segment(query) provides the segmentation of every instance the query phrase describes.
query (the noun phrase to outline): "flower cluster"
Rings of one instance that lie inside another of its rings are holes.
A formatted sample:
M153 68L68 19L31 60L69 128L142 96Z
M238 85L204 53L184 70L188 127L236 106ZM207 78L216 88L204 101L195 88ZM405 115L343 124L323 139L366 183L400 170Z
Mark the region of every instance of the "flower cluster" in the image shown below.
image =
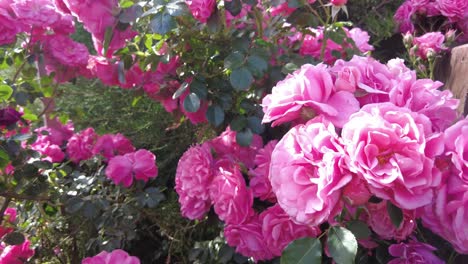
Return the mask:
M133 264L140 264L140 260L137 257L131 256L126 252L120 249L116 249L111 252L103 251L100 253L92 257L88 257L82 260L82 264L112 264L116 263Z
M17 264L23 264L27 260L33 256L35 251L30 248L30 241L26 239L23 243L16 245L6 245L3 241L0 245L0 263ZM17 213L15 208L6 208L3 218L3 224L0 228L0 238L2 238L9 233L13 232L15 223L16 221Z

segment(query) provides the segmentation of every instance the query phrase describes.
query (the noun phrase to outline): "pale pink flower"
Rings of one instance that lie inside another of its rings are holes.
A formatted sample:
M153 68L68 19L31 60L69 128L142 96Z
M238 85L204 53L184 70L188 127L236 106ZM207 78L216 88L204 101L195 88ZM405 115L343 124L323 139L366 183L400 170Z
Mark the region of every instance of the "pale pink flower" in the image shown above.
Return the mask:
M371 192L381 198L388 200L403 209L414 209L429 204L433 197L433 188L441 183L441 175L432 172L434 165L434 159L425 154L430 149L440 149L440 146L434 145L430 146L427 142L432 133L431 122L426 116L412 112L406 108L401 108L389 103L380 104L372 104L364 106L361 111L353 115L348 123L343 127L342 134L346 150L351 160L350 167L351 171L356 172L367 181ZM440 141L434 141L433 144L441 145Z
M446 49L443 45L443 44L445 40L445 36L440 32L429 32L419 37L415 37L413 40L413 45L417 47L417 51L415 55L421 58L426 60L430 54L431 52L433 57L434 56L442 51Z
M320 230L318 227L300 224L294 222L291 219L278 204L276 204L262 212L259 217L260 221L262 224L262 234L268 248L274 256L280 256L284 248L291 242L297 239L305 237L315 237L320 234Z
M269 178L270 165L271 157L273 150L278 142L277 140L272 140L261 149L260 149L255 157L254 161L256 165L255 169L251 169L249 172L251 178L249 184L254 196L264 200L272 202L276 202L276 198L271 188L271 184Z
M390 264L406 264L410 263L431 264L444 264L445 262L434 255L433 251L436 251L436 248L428 244L423 243L413 240L408 241L410 242L390 245L388 250L391 256L396 257L387 263Z
M272 127L290 121L306 121L316 115L322 115L332 122L335 126L340 127L346 122L351 114L359 110L359 103L351 92L343 91L335 91L331 74L329 68L323 64L315 65L306 64L291 74L281 81L272 89L272 93L264 97L262 103L264 114L263 123L273 122Z
M69 140L66 147L66 151L69 157L73 162L78 163L83 160L90 159L93 155L92 150L96 141L98 137L93 128L88 128L72 136Z
M134 179L139 180L147 181L151 178L157 177L158 173L158 169L156 165L156 159L155 155L147 150L143 149L138 150L124 155L120 155L112 157L109 161L105 173L108 178L114 181L115 184L121 184L125 187L130 187Z
M210 147L206 144L192 146L185 152L179 160L176 173L175 184L176 182L175 189L179 196L179 202L181 206L182 215L193 220L202 218L204 214L208 211L212 203L209 194L209 187L212 181L213 175L213 158L211 154Z
M446 153L451 157L451 160L455 168L454 174L456 174L464 183L464 184L468 185L468 116L464 119L459 121L452 126L445 130L444 134L445 148Z
M406 239L410 235L411 235L416 228L417 225L416 220L416 214L415 210L403 210L403 219L398 228L393 224L388 213L387 208L387 204L386 200L376 204L372 203L368 203L366 206L368 214L367 222L374 232L378 235L383 239L388 240L394 239L398 241L402 241Z
M335 216L341 211L341 200L342 188L351 180L352 175L346 168L342 147L334 126L323 118L316 118L303 125L294 126L277 144L271 156L270 179L273 191L276 195L278 203L293 220L315 226L320 224Z
M249 218L255 214L253 207L253 195L251 190L247 188L245 181L242 176L239 166L234 163L230 160L225 158L216 162L215 167L214 176L209 189L210 197L214 204L214 210L220 219L229 224L240 224L244 222Z
M193 16L198 20L203 23L206 23L213 12L216 5L216 1L214 0L187 0L185 1L189 8Z
M26 239L22 244L5 246L4 244L1 245L4 246L3 250L0 255L0 263L11 264L22 264L34 255L35 251L33 251L35 250L30 248L30 241Z
M100 136L94 146L92 151L94 155L100 154L106 158L109 159L116 155L121 155L135 151L135 149L129 139L128 139L123 135L119 133L117 134L107 134Z
M359 28L351 28L353 29L349 30L349 34L352 40L353 40L360 52L364 53L370 51L374 50L373 46L369 44L370 37L368 33ZM346 2L347 0L343 1Z
M347 203L348 203L353 206L357 206L361 205L366 204L369 199L371 198L372 194L369 190L369 188L367 182L360 177L356 176L358 175L353 175L353 177L351 181L343 188L343 197Z
M237 252L247 257L253 257L255 261L266 260L272 259L274 256L270 251L262 234L262 224L258 218L258 216L254 216L249 219L245 222L240 224L229 224L225 225L224 230L224 234L226 241L230 246L235 247Z
M118 264L116 263L123 264L140 264L140 260L137 257L131 256L126 252L120 249L116 249L111 252L103 251L97 255L95 256L86 258L82 260L82 264Z
M319 28L315 29L311 28L309 29L314 34L308 34L304 37L303 42L300 48L299 53L302 55L309 55L317 59L320 59L322 54L322 42L324 37L323 28ZM330 64L334 63L338 58L337 58L332 55L332 51L337 51L341 54L343 51L343 47L335 42L328 38L327 41L326 48L324 53L323 60L325 63Z

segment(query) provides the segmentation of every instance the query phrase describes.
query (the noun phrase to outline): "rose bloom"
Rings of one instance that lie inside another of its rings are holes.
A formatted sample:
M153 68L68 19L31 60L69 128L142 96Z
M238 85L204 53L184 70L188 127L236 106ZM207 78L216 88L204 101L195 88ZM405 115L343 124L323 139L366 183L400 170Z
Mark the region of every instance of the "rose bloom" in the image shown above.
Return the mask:
M354 42L359 50L359 51L363 53L374 50L373 46L369 44L370 37L368 33L364 31L359 28L352 28L349 32L349 34L351 38ZM343 1L346 2L347 0Z
M5 211L3 219L7 221L2 222L4 226L0 226L0 238L1 238L5 235L13 231L14 230L13 227L10 227L10 224L13 224L16 220L17 213L15 208L7 208Z
M386 200L381 202L376 204L372 203L368 203L366 206L368 214L367 222L374 232L378 234L381 238L387 240L394 239L398 241L405 240L408 236L412 234L415 229L417 225L416 220L416 214L414 210L403 210L403 220L397 229L391 220L387 210L387 204Z
M206 23L213 12L216 5L216 1L214 0L187 0L185 1L189 8L193 16L198 20L203 23Z
M299 53L302 55L309 55L317 59L320 59L323 39L324 37L323 28L320 27L315 29L313 27L308 29L314 33L314 35L308 34L304 37L303 42L300 48ZM338 59L332 55L332 51L337 51L341 54L343 51L343 47L330 39L327 39L327 43L323 58L323 61L327 64L332 64Z
M155 163L156 159L155 155L147 150L141 149L134 152L128 153L122 156L116 156L110 159L107 167L105 172L107 177L112 180L113 180L116 185L122 183L124 187L130 187L133 182L133 177L137 180L141 180L145 181L145 182L151 178L157 177L158 173L158 169Z
M330 0L330 3L333 5L337 6L346 5L348 0Z
M390 245L388 250L391 256L396 257L387 263L390 264L405 264L409 263L428 264L441 264L446 263L432 253L437 249L427 244L412 240L408 241L410 242Z
M209 187L212 181L213 175L213 159L209 145L205 143L205 144L193 146L186 151L179 160L176 172L175 184L175 189L179 196L179 202L181 206L182 215L193 220L196 219L201 219L211 206L211 201L209 193Z
M98 139L92 150L93 155L102 154L105 158L109 159L116 155L121 155L135 151L135 149L131 142L126 137L119 133L117 134L107 134L100 137Z
M227 126L226 130L217 137L213 139L208 142L210 146L215 152L218 157L228 157L232 159L236 162L241 162L245 167L249 168L253 168L255 165L255 158L258 151L262 148L263 144L262 138L258 135L254 135L251 143L248 147L244 147L237 144L236 139L237 132L232 130Z
M343 197L347 203L348 203L353 206L357 206L361 205L366 204L369 199L370 199L372 195L369 189L367 182L363 179L357 175L353 175L353 177L351 181L344 187L343 192Z
M271 157L273 150L278 142L277 140L273 140L266 144L264 148L260 149L255 157L254 161L256 165L255 169L252 169L249 171L250 179L249 185L252 190L254 197L260 198L260 200L264 200L272 202L276 202L276 198L271 188L271 184L269 178L269 172Z
M228 224L240 224L244 222L249 218L255 214L253 207L253 196L252 191L248 189L241 173L239 166L226 158L216 162L215 166L214 177L209 188L210 197L214 204L214 210L215 212L221 220Z
M115 250L111 252L103 251L102 252L95 256L86 258L82 260L82 264L118 264L116 263L123 264L140 264L140 260L137 257L131 256L126 252L120 249Z
M271 156L270 179L273 191L276 195L278 203L293 220L300 223L305 223L315 227L333 217L341 211L341 196L342 188L351 180L352 175L346 168L342 146L332 124L323 118L316 117L304 125L298 125L293 128L278 142Z
M47 49L51 56L61 64L67 66L75 67L86 66L88 61L89 53L87 47L83 44L74 41L69 37L65 35L51 35L47 40L45 44Z
M464 182L464 184L468 185L468 116L464 119L459 121L452 126L447 129L444 133L445 149L446 153L451 157L451 160L455 168L454 173L456 175Z
M446 183L437 188L434 201L425 207L422 215L423 225L449 242L453 246L455 250L461 254L468 254L468 185L464 182L455 174L451 174Z
M4 247L3 250L0 255L0 263L11 264L22 264L26 262L27 260L33 256L35 252L34 249L30 249L30 241L26 239L22 244L5 246L6 245L2 243L0 247Z
M51 25L60 19L61 13L57 12L57 8L54 3L50 0L13 0L13 3L10 5L17 17L23 23L37 27L46 27Z
M348 123L343 127L342 134L346 150L350 158L350 169L364 178L367 182L372 193L381 198L392 201L397 207L410 210L429 204L433 197L433 188L441 183L441 174L431 173L434 166L434 159L425 154L435 152L441 149L441 142L434 141L433 144L427 144L427 137L431 136L431 122L426 116L412 112L405 108L401 108L389 103L373 104L364 106L361 111L353 115Z
M12 16L13 14L10 4L12 3L12 0L5 0L0 3L0 46L2 45L9 44L15 42L16 38L16 34L27 30L28 26L17 20L19 19Z
M268 248L274 256L280 256L284 248L291 242L297 239L305 237L316 237L320 232L320 228L311 226L299 224L294 222L290 218L278 204L276 204L261 213L259 217L260 221L262 224L262 233L265 241Z
M180 107L179 107L182 112L190 121L193 125L209 122L208 121L206 117L206 113L208 108L208 102L205 100L201 100L199 109L195 112L190 112L184 109L184 102L185 98L189 95L190 92L188 88L179 98L179 103Z
M449 21L454 22L461 20L466 19L466 13L468 9L468 2L465 0L437 0L436 2L436 6L442 15L449 18Z
M399 30L401 33L414 32L415 29L413 24L411 18L415 11L412 5L412 1L406 1L398 8L394 16L394 20L396 21L399 26Z
M340 127L346 122L351 114L359 110L359 103L351 92L341 91L335 92L332 77L327 66L321 64L314 66L307 63L281 81L272 89L272 93L264 97L262 103L264 114L263 123L273 122L272 127L290 121L300 121L309 119L315 115L322 115L332 122L335 126Z
M97 139L98 135L95 133L93 128L88 128L72 136L69 140L66 147L66 151L69 157L74 163L78 163L83 160L90 159L93 155L92 150L95 143Z
M428 59L428 55L432 52L434 57L437 53L440 53L441 51L446 49L443 45L445 39L444 35L440 32L429 32L419 37L415 37L413 40L413 45L418 47L417 51L415 55L425 60Z
M20 119L22 115L21 113L10 107L5 107L7 108L0 109L0 126L10 126L16 124Z
M249 218L246 222L239 224L229 224L225 225L224 230L224 235L227 243L232 247L236 247L236 252L237 252L247 257L252 257L255 261L268 260L274 258L274 256L270 251L262 234L262 224L257 216Z

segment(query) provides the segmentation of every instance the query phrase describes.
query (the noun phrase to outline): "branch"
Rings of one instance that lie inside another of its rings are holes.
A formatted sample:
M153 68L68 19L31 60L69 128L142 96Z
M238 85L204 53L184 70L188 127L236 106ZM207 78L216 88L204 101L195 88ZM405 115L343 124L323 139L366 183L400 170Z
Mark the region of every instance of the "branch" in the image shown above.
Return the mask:
M1 196L6 198L6 200L11 199L23 200L40 201L51 201L51 198L48 196L36 196L19 194L11 192L1 192L0 195Z

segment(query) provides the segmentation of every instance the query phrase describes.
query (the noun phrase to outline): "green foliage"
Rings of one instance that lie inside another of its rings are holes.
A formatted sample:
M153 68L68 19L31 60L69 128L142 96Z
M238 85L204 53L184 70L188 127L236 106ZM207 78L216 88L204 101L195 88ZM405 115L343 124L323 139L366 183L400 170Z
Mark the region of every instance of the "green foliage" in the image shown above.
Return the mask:
M317 264L322 263L322 246L320 240L316 238L304 238L293 241L289 244L283 251L281 258L281 264Z
M355 258L357 253L358 245L355 237L352 232L345 228L337 226L333 226L328 230L327 245L331 256L336 263L341 264L354 263Z

